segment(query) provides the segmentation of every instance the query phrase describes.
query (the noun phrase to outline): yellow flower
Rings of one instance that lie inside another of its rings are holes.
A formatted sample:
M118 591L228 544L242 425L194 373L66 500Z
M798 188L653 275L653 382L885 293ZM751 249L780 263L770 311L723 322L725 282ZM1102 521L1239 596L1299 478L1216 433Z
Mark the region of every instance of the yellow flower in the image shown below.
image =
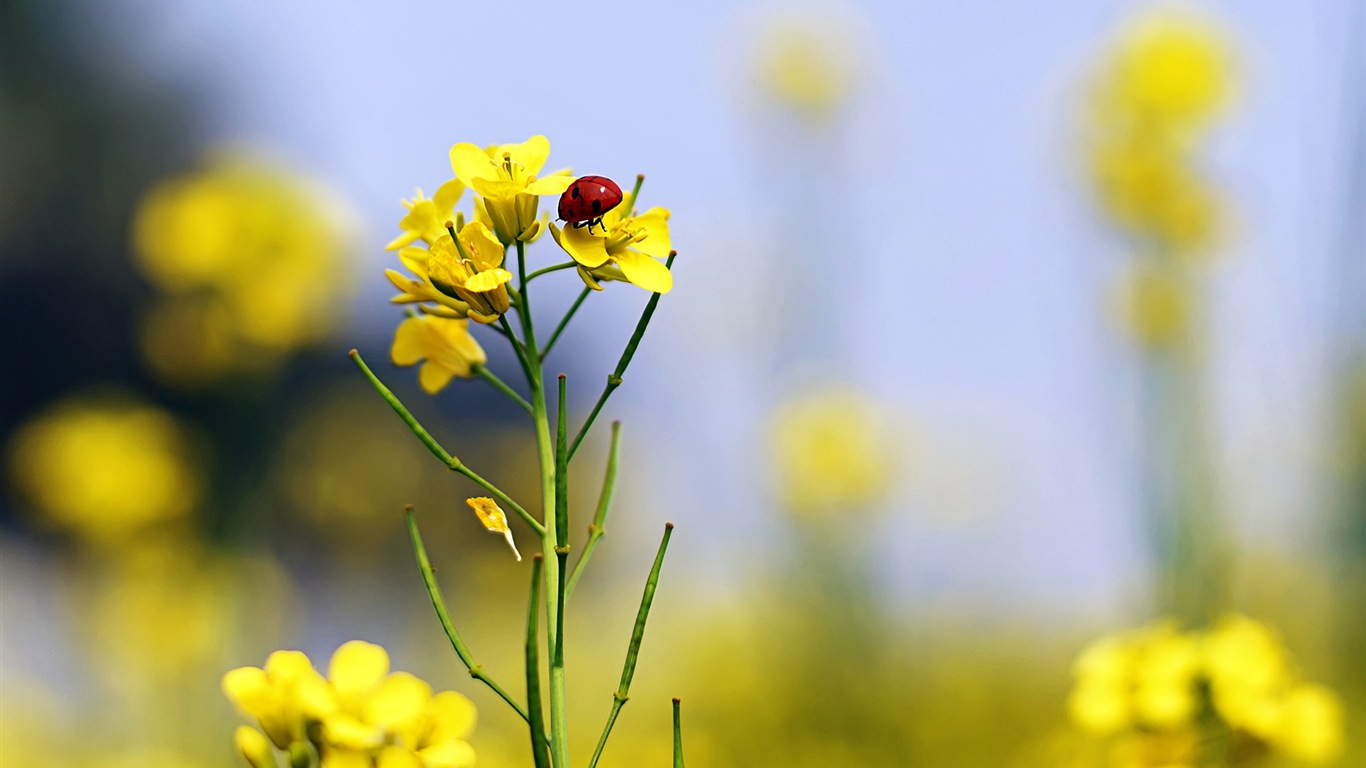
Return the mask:
M420 238L430 245L446 234L445 223L453 219L455 206L464 192L465 186L459 179L453 179L441 185L432 199L426 199L421 188L417 189L414 199L401 201L409 211L399 223L403 233L386 245L386 250L396 250L412 244Z
M434 696L429 684L405 672L390 673L389 655L382 647L361 641L350 641L336 650L329 665L329 680L335 692L337 707L322 718L323 766L370 765L369 757L374 754L381 768L411 765L421 768L457 768L474 765L474 752L465 740L473 726L475 714L472 702L455 692L446 692Z
M788 107L801 116L814 122L827 120L837 115L863 79L865 66L855 32L844 17L831 15L823 17L808 13L805 17L793 14L771 20L761 32L756 46L755 77L761 94L776 104Z
M552 235L556 241L579 265L581 275L591 287L598 288L591 278L627 281L651 292L666 293L672 289L672 272L660 261L670 255L672 248L668 224L670 211L659 206L639 215L631 215L627 208L634 200L629 200L603 215L601 227L590 228L569 226L563 229L550 225Z
M186 428L161 409L131 401L82 399L62 401L20 428L12 444L12 476L16 485L53 524L99 542L112 542L144 531L150 526L184 518L200 500L202 482L199 470L190 459L193 446Z
M1228 101L1233 81L1230 47L1224 35L1213 25L1186 12L1164 9L1138 18L1128 25L1117 42L1113 56L1100 84L1097 106L1100 120L1144 123L1148 127L1188 132L1201 126Z
M419 383L428 394L435 394L445 387L453 377L473 377L472 366L486 363L485 353L468 331L468 320L421 316L405 319L398 327L391 350L391 359L398 366L410 366L426 360L419 372Z
M438 302L456 316L467 316L483 324L495 322L511 306L506 286L512 279L511 273L501 268L506 250L483 222L476 220L462 226L458 233L458 242L447 233L434 240L430 250L409 246L400 251L399 258L409 270L420 277L417 281L394 270L386 270L386 275L402 293L391 300L396 303Z
M1283 701L1279 721L1269 740L1279 749L1295 759L1316 763L1330 762L1340 754L1343 748L1343 704L1337 694L1324 686L1309 684L1300 684L1287 693Z
M773 458L773 487L788 510L803 516L847 520L856 512L865 514L887 499L895 482L897 457L902 448L885 411L869 395L851 387L831 387L806 392L781 402L770 417L770 454Z
M502 243L510 245L519 239L528 240L536 234L532 227L537 221L538 196L562 194L574 180L570 175L557 173L537 179L549 155L550 145L545 136L537 135L520 144L495 145L484 149L469 143L455 144L450 151L452 169L458 179L482 197L475 204L491 221L495 232Z
M1074 671L1077 681L1068 699L1068 710L1073 721L1083 729L1100 734L1116 733L1129 725L1132 718L1131 704L1128 695L1132 670L1135 660L1134 649L1121 637L1105 637L1091 644L1079 656L1074 665Z
M268 162L235 156L217 156L198 171L167 179L154 186L141 202L133 222L133 251L144 274L177 304L172 316L158 311L142 330L142 348L155 373L182 387L206 386L232 372L270 370L262 361L277 361L296 349L319 342L335 327L342 298L349 288L350 272L346 264L350 238L344 207L322 186ZM206 356L201 347L215 350Z
M245 713L255 719L272 742L281 749L288 749L292 743L306 740L308 723L316 721L336 707L336 698L329 684L313 667L306 655L298 651L276 651L269 656L264 668L244 667L232 670L223 677L222 686L227 697Z
M516 547L511 530L508 525L505 513L492 498L484 497L467 498L467 503L476 514L488 531L503 534L519 563L522 559Z

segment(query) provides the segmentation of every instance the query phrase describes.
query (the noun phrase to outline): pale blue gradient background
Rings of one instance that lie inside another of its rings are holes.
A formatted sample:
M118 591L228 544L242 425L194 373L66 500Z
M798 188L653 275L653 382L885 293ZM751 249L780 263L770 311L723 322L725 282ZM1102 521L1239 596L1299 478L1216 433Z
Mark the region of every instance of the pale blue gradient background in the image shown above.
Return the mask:
M916 443L900 515L869 527L870 556L883 557L900 593L933 603L971 597L989 611L1029 599L1065 611L1116 609L1144 585L1129 465L1133 421L1131 360L1104 324L1102 292L1126 253L1098 223L1069 142L1079 83L1105 36L1140 3L1071 0L1057 3L881 2L845 6L863 18L871 70L846 130L828 151L829 186L812 195L829 204L809 228L828 249L821 263L840 290L815 316L845 317L844 365L906 414ZM731 583L779 540L754 477L762 463L755 427L779 386L753 357L763 350L763 286L742 280L762 274L776 247L765 228L783 220L766 181L777 176L759 121L742 104L743 49L765 7L703 1L669 6L637 2L492 4L124 0L88 18L144 78L192 86L203 95L216 139L262 144L339 187L354 205L367 240L354 331L344 340L379 356L394 322L382 250L415 183L431 191L450 174L445 152L455 141L506 142L543 132L552 139L551 164L626 179L647 172L644 202L672 207L678 289L664 302L641 356L610 410L627 419L634 484L662 487L666 497L618 514L616 533L651 537L666 516L681 524L674 553L698 584ZM1224 20L1241 48L1241 99L1210 145L1209 167L1235 202L1240 232L1210 280L1217 348L1212 383L1225 502L1252 546L1304 551L1323 546L1324 389L1336 345L1329 312L1342 281L1329 268L1341 255L1356 125L1351 64L1366 54L1351 0L1304 2L1230 0L1197 6ZM642 297L621 286L579 318L576 330L602 329L602 340L569 369L586 407L625 339ZM564 302L576 288L562 280Z

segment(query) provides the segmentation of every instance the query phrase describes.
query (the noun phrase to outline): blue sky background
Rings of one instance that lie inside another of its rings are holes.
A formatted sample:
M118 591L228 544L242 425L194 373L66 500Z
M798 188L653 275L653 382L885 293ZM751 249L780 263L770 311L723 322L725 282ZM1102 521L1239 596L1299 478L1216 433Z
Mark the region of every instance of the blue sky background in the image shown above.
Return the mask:
M542 132L552 140L551 165L626 179L647 172L644 202L671 207L678 280L614 409L628 421L635 487L664 489L633 518L621 514L621 533L651 537L666 516L682 524L675 551L703 579L728 584L778 541L761 484L760 425L767 407L798 378L850 376L896 407L913 443L897 515L866 526L871 549L905 593L931 602L971 595L989 606L1012 605L1022 595L1079 611L1114 606L1143 585L1128 453L1134 422L1132 359L1104 323L1103 294L1126 249L1099 224L1070 140L1080 84L1110 32L1142 3L1093 0L1030 4L983 1L842 4L865 43L869 78L843 130L812 158L805 176L781 166L785 142L745 103L744 62L759 21L782 4L596 2L499 4L120 0L87 17L118 63L150 82L187 86L202 95L213 139L265 147L338 187L353 205L364 235L354 327L343 343L381 351L398 315L388 304L383 245L396 232L400 198L448 179L447 149L456 141L511 142ZM1342 335L1330 332L1346 223L1353 141L1362 141L1361 82L1348 75L1366 54L1363 12L1350 1L1231 1L1196 5L1224 22L1239 45L1241 94L1209 146L1208 167L1234 203L1239 233L1209 272L1214 349L1211 380L1225 504L1253 546L1308 553L1321 547L1327 373ZM603 329L601 344L581 348L570 372L588 402L615 358L643 299L622 286L578 321ZM773 368L768 333L776 322L819 328L828 317L836 355L813 355L807 369ZM784 267L801 268L828 303L799 318L779 317L761 277ZM782 202L802 199L818 211L795 225ZM820 260L802 259L783 249L788 242L806 242ZM559 301L577 290L565 280Z

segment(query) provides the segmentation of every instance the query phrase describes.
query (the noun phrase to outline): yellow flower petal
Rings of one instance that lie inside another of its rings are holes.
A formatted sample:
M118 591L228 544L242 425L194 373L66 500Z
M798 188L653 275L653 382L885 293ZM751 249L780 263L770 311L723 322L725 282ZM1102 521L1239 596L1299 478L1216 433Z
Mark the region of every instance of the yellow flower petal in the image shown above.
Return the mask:
M467 504L473 509L480 520L490 532L501 533L514 553L518 561L522 560L520 554L516 547L511 530L508 526L506 515L493 499L486 497L476 497L467 499Z
M367 751L361 751L330 749L323 755L320 768L373 768L373 762Z
M389 730L416 718L422 714L432 696L432 688L428 683L406 672L396 672L383 680L365 704L364 720L373 725Z
M336 746L346 750L367 750L381 745L384 741L384 733L381 728L364 722L355 716L345 712L335 712L322 719L323 739L327 744Z
M496 178L497 168L483 149L469 143L461 143L453 146L450 151L450 157L452 169L458 180L468 187L478 189L473 182L478 179Z
M641 252L659 259L667 258L672 248L668 224L670 213L667 209L655 207L642 214L631 219L632 228L641 227L646 231L646 237L632 243L630 247Z
M479 221L471 221L459 233L462 245L468 257L480 271L491 269L500 266L504 260L505 248L486 225Z
M433 697L428 705L428 714L432 722L431 734L428 740L429 744L440 744L446 742L466 739L474 729L477 717L475 705L466 697L454 691L444 691Z
M615 261L628 281L651 292L667 293L671 290L673 282L671 272L664 264L653 258L627 249L615 255Z
M268 739L260 732L248 726L239 726L235 732L235 742L238 752L251 768L276 768L274 752Z
M254 667L242 667L230 671L223 676L222 688L227 698L252 717L259 717L258 713L262 704L271 693L272 687L265 671Z
M409 750L399 746L388 746L380 753L375 768L424 768L424 762L419 757ZM430 768L429 764L426 768Z
M609 257L606 247L606 236L602 235L589 234L587 227L566 226L563 230L552 225L552 235L565 251L577 262L587 268L596 268L607 262Z
M467 280L464 287L467 291L478 293L495 290L498 286L508 284L512 279L511 273L501 268L496 268L478 273Z
M380 646L359 640L353 640L344 644L335 651L329 665L328 677L340 697L345 700L369 695L389 672L390 663L387 651Z
M513 162L521 164L528 175L537 175L544 166L550 151L550 143L545 135L537 135L532 137L520 144L505 144L495 149L491 156L494 162L501 162L504 153L509 154Z
M431 746L418 751L422 764L426 768L472 768L475 764L475 753L472 747L465 741L449 741Z
M395 365L404 366L414 365L425 357L425 342L428 332L419 318L408 318L403 321L396 330L394 341L391 350L391 360Z
M448 212L452 210L462 196L466 185L457 178L449 180L439 187L433 197L433 202L439 212Z
M396 250L402 248L411 244L418 239L419 235L417 232L409 231L405 231L386 244L385 250Z
M435 395L443 389L458 372L437 363L427 362L419 371L419 383L424 392L430 395ZM468 375L468 367L465 372L459 375Z
M273 652L268 658L264 670L272 680L293 682L306 676L310 673L316 673L311 662L304 653L297 651L282 651Z
M536 180L527 185L524 191L528 194L537 195L555 195L562 194L572 184L576 177L559 175L551 175Z

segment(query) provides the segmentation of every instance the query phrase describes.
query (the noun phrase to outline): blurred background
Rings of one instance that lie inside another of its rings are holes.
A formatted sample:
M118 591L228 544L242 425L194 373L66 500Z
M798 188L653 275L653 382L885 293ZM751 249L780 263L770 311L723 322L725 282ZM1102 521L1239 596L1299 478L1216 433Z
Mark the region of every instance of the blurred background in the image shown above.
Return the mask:
M697 765L1026 766L1175 764L1095 752L1069 706L1074 660L1092 639L1166 617L1200 627L1233 610L1271 625L1300 675L1334 689L1344 712L1345 748L1300 755L1343 766L1366 763L1366 327L1366 6L1352 0L1165 3L1072 0L1044 10L984 2L650 3L488 4L5 0L0 5L0 443L0 761L6 766L231 766L234 713L218 689L222 672L297 647L319 662L354 637L386 645L396 666L474 698L482 719L472 741L484 766L526 764L519 720L461 670L430 611L402 525L401 506L415 504L454 613L481 661L509 677L519 664L526 570L463 509L473 487L439 467L352 368L345 351L356 346L440 441L520 499L536 496L535 450L520 413L479 382L457 382L434 399L384 359L401 311L384 276L405 198L450 179L449 146L551 138L550 165L625 180L644 172L643 205L671 208L676 280L607 416L626 423L619 498L569 628L575 753L586 753L606 713L660 526L677 523L631 699L603 764L665 764L670 756L669 696L682 696L689 758ZM586 413L627 338L646 294L617 284L586 305L556 355L577 412ZM605 443L587 443L574 500L586 520ZM551 280L538 306L567 307L580 287ZM516 363L486 334L491 368L510 380ZM1271 750L1262 765L1296 764L1294 750Z

